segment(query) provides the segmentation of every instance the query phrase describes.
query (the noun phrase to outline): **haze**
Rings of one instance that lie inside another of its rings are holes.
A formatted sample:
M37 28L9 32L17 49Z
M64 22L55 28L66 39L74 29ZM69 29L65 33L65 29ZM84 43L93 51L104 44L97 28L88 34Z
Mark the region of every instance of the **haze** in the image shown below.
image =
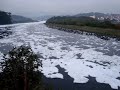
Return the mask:
M0 0L0 10L11 12L11 13L25 16L32 17L46 15L71 15L80 13L91 12L95 12L112 13L120 13L120 0Z

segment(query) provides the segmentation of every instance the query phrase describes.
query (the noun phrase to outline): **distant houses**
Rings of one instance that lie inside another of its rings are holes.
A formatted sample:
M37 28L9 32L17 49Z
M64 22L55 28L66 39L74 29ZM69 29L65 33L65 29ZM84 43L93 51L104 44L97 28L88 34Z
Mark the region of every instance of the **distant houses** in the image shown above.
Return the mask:
M78 16L85 16L89 17L100 20L107 20L105 19L113 21L113 23L120 23L120 14L107 14L95 12L92 12L88 13L81 13L74 16L80 17Z

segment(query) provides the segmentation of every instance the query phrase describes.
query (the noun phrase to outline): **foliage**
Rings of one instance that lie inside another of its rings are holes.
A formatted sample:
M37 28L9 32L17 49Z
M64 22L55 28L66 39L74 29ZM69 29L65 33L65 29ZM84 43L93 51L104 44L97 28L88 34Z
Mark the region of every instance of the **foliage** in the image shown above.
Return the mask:
M2 11L0 11L0 25L7 24L11 24L12 22L11 17L11 13L6 12Z
M82 16L78 17L72 16L65 16L61 17L60 16L56 17L53 17L49 19L48 19L46 23L49 24L49 23L54 24L69 25L84 26L96 27L105 28L116 28L115 25L110 22L110 20L99 21L99 20L89 17Z
M38 66L42 66L41 61L39 60L37 55L33 53L33 52L30 47L20 46L22 47L17 48L13 48L13 50L12 50L6 55L4 55L3 62L2 61L0 65L2 68L2 72L0 74L0 90L43 90L42 87L41 82L42 84L41 78L41 74L38 70ZM38 87L39 85L39 89Z

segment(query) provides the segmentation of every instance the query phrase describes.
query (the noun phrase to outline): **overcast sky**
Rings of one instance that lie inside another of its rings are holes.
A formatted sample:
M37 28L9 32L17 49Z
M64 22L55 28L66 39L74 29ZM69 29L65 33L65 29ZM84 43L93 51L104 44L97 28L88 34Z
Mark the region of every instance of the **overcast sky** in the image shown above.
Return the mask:
M14 14L18 14L20 15L32 17L44 15L68 15L80 13L89 12L96 12L113 13L120 13L120 0L0 0L0 10L2 10L10 12Z

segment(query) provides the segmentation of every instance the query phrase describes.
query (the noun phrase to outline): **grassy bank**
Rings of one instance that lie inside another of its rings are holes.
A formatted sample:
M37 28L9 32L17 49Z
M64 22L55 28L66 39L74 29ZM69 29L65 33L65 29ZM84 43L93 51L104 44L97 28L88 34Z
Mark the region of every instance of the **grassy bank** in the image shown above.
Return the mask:
M56 24L46 23L47 26L51 28L54 28L65 31L68 31L73 32L71 31L75 32L73 31L79 31L93 33L100 35L102 35L107 36L120 38L120 30L114 29L102 28L96 27L84 26L70 25L66 25Z

